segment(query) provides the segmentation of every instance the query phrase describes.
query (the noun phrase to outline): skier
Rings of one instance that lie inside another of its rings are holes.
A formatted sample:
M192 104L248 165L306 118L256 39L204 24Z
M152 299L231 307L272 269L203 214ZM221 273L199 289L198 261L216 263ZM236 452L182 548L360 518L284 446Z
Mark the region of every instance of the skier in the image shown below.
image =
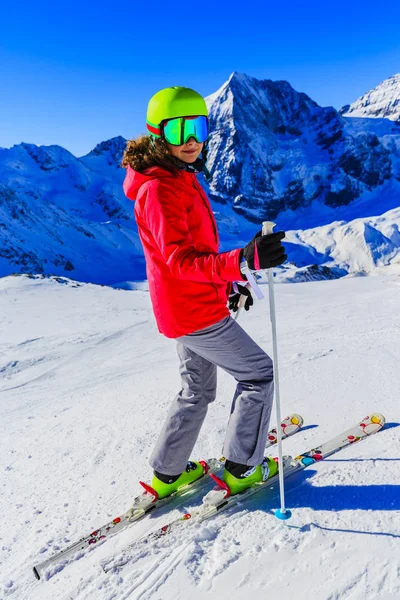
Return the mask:
M223 478L233 494L275 475L278 468L276 462L264 454L273 397L273 368L271 359L253 340L230 315L227 304L230 292L229 306L237 311L240 292L246 294L246 311L253 304L251 293L244 285L235 286L233 282L246 282L246 268L252 270L272 268L283 263L287 257L281 242L286 233L280 231L264 237L259 231L245 247L219 253L217 227L209 201L196 176L201 171L209 178L206 164L209 129L208 111L203 97L193 90L185 87L169 87L156 93L149 101L146 124L148 133L128 142L121 165L127 169L123 191L135 204L135 217L144 251L151 299L159 331L167 337L176 339L182 385L173 402L150 459L154 474L151 486L162 499L182 486L195 481L204 474L204 465L189 459L210 404L216 398L217 366L232 375L237 382L223 449L226 460Z

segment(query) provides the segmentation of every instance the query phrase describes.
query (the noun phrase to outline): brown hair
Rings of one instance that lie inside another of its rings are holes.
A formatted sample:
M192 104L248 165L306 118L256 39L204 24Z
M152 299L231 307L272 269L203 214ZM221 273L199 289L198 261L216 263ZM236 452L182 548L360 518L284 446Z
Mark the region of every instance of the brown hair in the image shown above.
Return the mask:
M166 170L175 175L180 171L174 163L174 157L170 154L167 144L161 139L153 139L148 135L140 135L139 137L128 141L123 156L121 165L124 169L130 166L136 171L141 172L146 169L153 166L158 166Z

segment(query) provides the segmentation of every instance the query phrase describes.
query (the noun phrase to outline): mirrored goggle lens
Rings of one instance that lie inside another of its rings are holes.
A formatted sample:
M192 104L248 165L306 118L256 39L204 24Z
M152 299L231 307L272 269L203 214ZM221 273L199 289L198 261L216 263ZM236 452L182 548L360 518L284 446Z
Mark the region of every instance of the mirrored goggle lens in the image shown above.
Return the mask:
M200 116L193 118L184 118L183 137L183 143L187 143L190 137L194 137L198 143L204 142L207 140L209 132L208 122L208 118L204 116Z
M167 142L173 145L181 145L181 138L182 118L176 118L168 121L163 125L163 130L164 136Z
M168 120L163 126L163 130L164 136L167 142L173 145L180 145L184 144L193 136L199 144L208 140L209 130L208 118L204 116L198 116L196 117L181 117Z

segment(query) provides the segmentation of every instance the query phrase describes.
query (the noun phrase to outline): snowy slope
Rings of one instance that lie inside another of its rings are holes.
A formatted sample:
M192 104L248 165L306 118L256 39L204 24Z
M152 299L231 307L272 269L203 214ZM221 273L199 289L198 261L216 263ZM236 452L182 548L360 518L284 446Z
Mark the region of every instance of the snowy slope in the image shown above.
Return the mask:
M353 103L342 108L340 112L346 116L355 117L387 118L396 121L400 122L400 73L398 73L380 83L377 87L363 95Z
M382 432L305 471L287 485L286 503L294 512L288 527L276 521L272 511L279 506L279 496L263 494L199 527L190 527L185 538L168 537L132 553L132 561L119 572L104 575L99 562L120 554L131 540L165 523L166 515L154 516L58 570L46 581L36 582L31 571L31 565L120 513L139 491L138 478L150 478L147 459L169 405L179 385L174 342L157 334L146 290L125 291L65 280L19 277L0 278L0 507L3 517L0 524L0 598L24 600L187 600L246 600L251 596L289 600L397 600L400 596L399 562L400 526L400 491L398 373L400 354L400 267L392 265L380 276L292 285L276 285L282 404L284 413L299 411L305 419L305 430L285 442L285 452L295 454L318 444L376 409L386 415L388 425ZM197 457L219 456L235 382L221 371L217 399L210 411L194 452ZM241 320L241 325L270 353L271 341L267 302L259 302Z
M335 221L328 225L307 230L287 231L285 242L289 258L287 263L278 270L278 280L283 281L300 281L306 279L321 279L325 269L325 278L331 270L331 278L348 274L365 275L375 273L377 268L389 265L400 265L400 234L399 230L400 220L400 209L394 209L381 216L349 221ZM310 276L314 272L315 276Z

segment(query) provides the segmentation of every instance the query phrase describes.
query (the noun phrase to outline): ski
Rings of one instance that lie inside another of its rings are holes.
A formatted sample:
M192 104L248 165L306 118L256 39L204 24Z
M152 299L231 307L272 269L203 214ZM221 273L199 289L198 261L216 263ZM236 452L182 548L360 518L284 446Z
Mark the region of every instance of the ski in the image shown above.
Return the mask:
M246 500L263 489L268 490L273 489L279 480L279 474L276 475L262 483L257 484L233 496L230 495L230 491L224 482L214 475L211 475L218 485L203 498L202 504L191 512L185 514L166 525L129 545L126 550L131 549L141 543L148 543L180 530L183 525L190 522L200 523L233 506ZM349 446L378 432L385 425L385 418L380 413L372 413L356 425L317 447L304 452L294 458L285 455L283 462L285 479L305 468L332 455ZM130 560L129 557L117 560L113 559L101 565L105 572L124 566Z
M166 498L158 499L157 494L151 487L144 482L140 482L145 491L135 498L132 505L126 512L59 552L33 567L34 576L39 580L44 570L54 564L65 560L78 552L84 551L96 544L119 532L142 519L151 512L167 504L177 497L181 497L194 491L198 491L209 484L209 479L203 475L217 473L224 465L225 457L218 459L212 458L205 461L200 461L204 470L203 474L198 480L181 488ZM289 437L299 431L303 424L303 418L297 414L291 414L281 422L282 439ZM266 448L272 446L277 443L277 430L274 428L269 431Z

